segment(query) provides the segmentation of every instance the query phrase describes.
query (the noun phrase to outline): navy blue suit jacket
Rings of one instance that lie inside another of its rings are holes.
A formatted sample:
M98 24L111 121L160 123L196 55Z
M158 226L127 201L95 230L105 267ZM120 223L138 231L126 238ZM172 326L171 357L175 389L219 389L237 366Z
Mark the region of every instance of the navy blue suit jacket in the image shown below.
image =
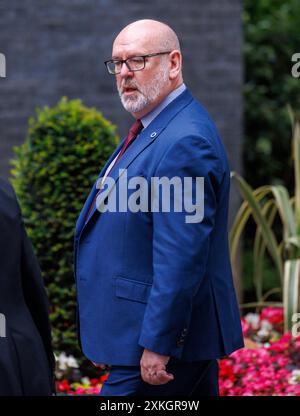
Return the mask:
M30 241L27 236L23 222L19 205L14 191L10 184L0 178L0 312L1 316L0 329L0 396L28 396L51 395L54 390L54 372L55 362L51 342L51 331L49 317L49 304L43 282L40 269Z
M213 359L227 355L243 346L240 318L232 277L229 253L227 225L230 173L224 148L213 122L203 107L186 90L160 113L130 146L108 175L116 180L114 191L117 195L120 181L120 169L127 169L127 178L139 176L150 182L152 177L204 177L204 219L198 223L187 223L185 219L187 212L99 212L95 207L86 225L85 220L97 190L94 186L83 208L76 225L75 242L75 275L77 287L81 347L85 355L92 361L114 365L139 365L144 347L155 352L189 361ZM121 148L121 143L101 170L100 177Z

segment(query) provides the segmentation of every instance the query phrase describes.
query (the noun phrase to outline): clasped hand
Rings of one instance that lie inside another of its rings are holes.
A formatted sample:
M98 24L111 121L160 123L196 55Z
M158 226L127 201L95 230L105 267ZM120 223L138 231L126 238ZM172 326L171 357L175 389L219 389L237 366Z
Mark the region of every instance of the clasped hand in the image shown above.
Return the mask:
M150 384L155 385L161 385L165 384L174 379L173 374L166 372L166 366L170 358L169 356L166 356L144 349L144 351L140 361L141 371L141 376L144 381Z
M163 355L144 349L140 362L141 372L141 376L144 381L152 385L161 385L165 384L174 379L173 374L166 372L166 366L169 361L170 357ZM98 363L92 362L95 366L104 369L110 366L106 364L102 363Z

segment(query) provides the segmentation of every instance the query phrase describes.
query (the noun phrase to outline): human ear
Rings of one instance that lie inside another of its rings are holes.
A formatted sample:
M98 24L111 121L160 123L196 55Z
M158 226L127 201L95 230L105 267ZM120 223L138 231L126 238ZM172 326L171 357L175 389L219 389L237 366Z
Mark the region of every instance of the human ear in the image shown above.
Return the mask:
M182 63L182 57L180 51L176 50L174 50L170 53L169 57L170 61L169 60L170 64L169 78L172 80L178 77L178 75L181 71Z

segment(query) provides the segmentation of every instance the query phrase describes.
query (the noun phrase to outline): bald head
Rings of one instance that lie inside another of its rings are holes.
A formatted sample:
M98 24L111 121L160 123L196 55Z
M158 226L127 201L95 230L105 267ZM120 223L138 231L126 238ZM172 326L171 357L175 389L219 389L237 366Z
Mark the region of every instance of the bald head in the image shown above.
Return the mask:
M140 118L152 110L172 91L182 84L182 60L179 42L177 35L167 24L155 20L143 19L132 23L125 27L118 35L113 43L112 58L112 64L115 65L117 86L122 103L126 110L132 113L136 118Z
M125 27L118 35L113 43L125 46L134 43L142 44L144 48L156 50L167 51L177 50L180 51L180 46L178 38L176 34L172 28L166 24L155 20L147 19L142 19L134 22Z

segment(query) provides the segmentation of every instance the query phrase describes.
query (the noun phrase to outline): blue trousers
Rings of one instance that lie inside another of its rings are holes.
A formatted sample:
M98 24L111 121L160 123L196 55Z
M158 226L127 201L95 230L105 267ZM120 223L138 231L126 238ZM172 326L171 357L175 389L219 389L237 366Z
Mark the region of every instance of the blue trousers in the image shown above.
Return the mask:
M207 396L219 396L218 378L219 374L219 366L217 360L213 360L193 362L183 362L175 358L171 357L165 369L174 375L174 379L163 385L152 385L143 381L140 371L140 366L112 366L110 369L110 374L107 380L103 384L100 394L102 396L190 396L194 397Z

